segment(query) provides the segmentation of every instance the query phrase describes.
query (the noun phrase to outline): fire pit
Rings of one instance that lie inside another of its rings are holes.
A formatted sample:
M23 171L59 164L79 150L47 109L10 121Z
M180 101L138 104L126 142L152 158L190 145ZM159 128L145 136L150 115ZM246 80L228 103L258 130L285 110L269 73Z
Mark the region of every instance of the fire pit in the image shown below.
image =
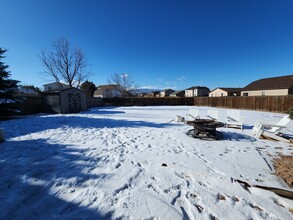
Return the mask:
M207 119L196 119L192 121L187 121L187 124L194 127L194 128L188 131L187 134L192 137L207 140L218 140L223 139L223 135L221 132L217 131L216 132L216 128L223 127L224 125L224 123L213 120Z

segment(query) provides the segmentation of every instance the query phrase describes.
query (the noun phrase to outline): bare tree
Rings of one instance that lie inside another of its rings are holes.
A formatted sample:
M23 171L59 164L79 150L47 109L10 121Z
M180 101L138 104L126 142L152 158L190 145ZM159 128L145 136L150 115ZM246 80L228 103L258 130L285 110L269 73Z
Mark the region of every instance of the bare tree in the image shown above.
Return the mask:
M87 71L88 65L86 61L85 56L82 51L78 48L72 49L68 40L64 38L60 38L53 42L53 46L52 51L47 53L45 50L41 52L40 57L42 63L45 69L45 73L52 77L57 82L63 81L67 83L71 87L75 86L79 87L81 82L85 80L89 76L89 72Z
M129 92L130 90L135 88L134 82L131 77L127 74L126 73L120 74L116 73L112 75L109 80L109 83L114 84L116 85L118 90L121 92L123 98L129 95Z

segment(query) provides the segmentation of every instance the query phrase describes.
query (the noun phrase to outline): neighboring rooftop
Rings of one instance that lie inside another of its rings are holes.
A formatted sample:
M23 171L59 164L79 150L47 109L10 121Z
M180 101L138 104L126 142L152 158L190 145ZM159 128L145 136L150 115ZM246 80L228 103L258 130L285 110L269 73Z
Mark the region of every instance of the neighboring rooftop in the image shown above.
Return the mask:
M285 76L275 77L269 78L265 78L258 80L255 81L249 84L241 90L243 91L247 91L264 90L286 89L288 89L293 86L293 75L289 75Z
M68 85L60 82L51 82L53 83L48 83L43 85L43 86L56 85L56 84L64 87L68 87Z
M114 88L115 89L119 86L115 84L109 84L107 85L101 85L97 86L97 89L113 89Z
M219 87L211 91L212 92L216 90L216 89L220 89L225 91L229 93L235 93L239 92L239 93L244 89L240 88L231 88Z
M209 88L202 86L195 86L185 89L186 90L201 89L209 89Z

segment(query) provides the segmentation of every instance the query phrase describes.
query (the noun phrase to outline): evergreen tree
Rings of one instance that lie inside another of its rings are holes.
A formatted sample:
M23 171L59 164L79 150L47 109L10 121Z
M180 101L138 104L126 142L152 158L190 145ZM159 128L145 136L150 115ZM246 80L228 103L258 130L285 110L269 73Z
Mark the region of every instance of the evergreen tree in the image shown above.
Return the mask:
M97 89L94 83L87 80L85 82L81 84L80 89L82 90L90 96L93 97L94 93L95 90Z
M15 105L14 104L19 100L13 95L17 93L17 90L19 81L10 79L10 74L8 70L7 70L9 66L2 62L2 59L5 58L4 53L8 50L1 48L0 49L0 119L4 119L14 114L16 109Z

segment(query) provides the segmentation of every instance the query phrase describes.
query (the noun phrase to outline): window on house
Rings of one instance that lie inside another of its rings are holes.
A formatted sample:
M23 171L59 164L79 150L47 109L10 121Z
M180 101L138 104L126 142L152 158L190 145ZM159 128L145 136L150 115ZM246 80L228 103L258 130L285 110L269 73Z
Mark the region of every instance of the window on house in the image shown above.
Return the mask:
M224 96L223 92L222 94L221 92L221 96Z
M262 96L265 96L265 91L262 91Z
M245 92L241 95L244 96L248 96L248 94L249 93Z

